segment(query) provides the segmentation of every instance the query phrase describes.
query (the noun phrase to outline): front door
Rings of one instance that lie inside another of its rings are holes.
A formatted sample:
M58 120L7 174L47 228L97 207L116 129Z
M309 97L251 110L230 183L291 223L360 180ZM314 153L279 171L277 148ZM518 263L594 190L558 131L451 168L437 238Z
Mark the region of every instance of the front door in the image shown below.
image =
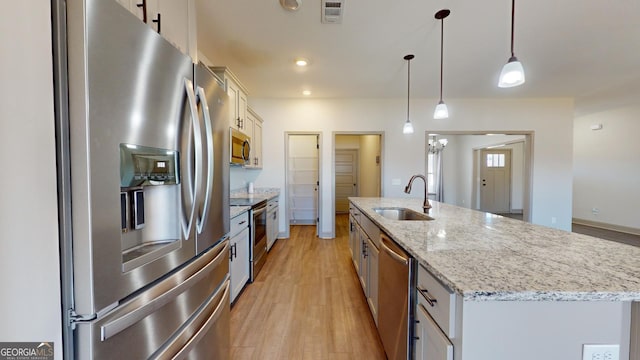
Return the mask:
M481 162L480 195L481 205L480 210L495 213L510 213L511 177L511 151L506 149L501 150L493 149L483 149L481 152Z

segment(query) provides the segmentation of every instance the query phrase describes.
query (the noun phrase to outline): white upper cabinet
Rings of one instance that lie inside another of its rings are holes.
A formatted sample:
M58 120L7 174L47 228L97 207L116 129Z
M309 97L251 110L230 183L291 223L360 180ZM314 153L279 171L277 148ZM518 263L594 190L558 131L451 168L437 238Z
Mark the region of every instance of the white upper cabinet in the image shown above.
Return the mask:
M197 60L196 21L195 10L195 0L115 0L161 35L182 52L188 55L196 62Z
M262 127L263 121L261 117L254 112L251 108L247 108L247 115L246 117L248 121L245 124L247 128L252 128L251 130L247 129L251 139L251 155L250 164L246 167L257 168L262 168Z
M231 103L232 109L229 121L229 126L245 134L251 138L253 131L253 124L247 118L247 101L248 93L246 89L232 72L226 67L211 67L215 74L219 76L224 81L225 87Z

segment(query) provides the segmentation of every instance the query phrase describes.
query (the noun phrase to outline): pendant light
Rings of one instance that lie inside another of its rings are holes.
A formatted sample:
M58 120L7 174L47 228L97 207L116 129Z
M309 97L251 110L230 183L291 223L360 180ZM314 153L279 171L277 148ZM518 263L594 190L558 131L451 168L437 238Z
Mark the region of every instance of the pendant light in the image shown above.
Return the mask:
M411 124L409 116L410 86L410 62L414 57L415 56L411 54L407 54L409 55L404 56L404 59L407 60L408 65L408 69L407 92L407 118L403 128L403 133L406 134L412 134L414 131L413 125Z
M502 88L506 88L518 86L525 82L525 76L523 66L514 54L514 30L515 8L515 0L512 0L511 37L511 56L503 68L500 75L498 86Z
M449 117L448 109L442 98L443 88L443 25L444 19L450 14L450 10L446 9L442 9L435 14L435 18L441 21L441 47L440 51L441 55L440 78L440 99L435 109L434 114L434 119L444 119Z

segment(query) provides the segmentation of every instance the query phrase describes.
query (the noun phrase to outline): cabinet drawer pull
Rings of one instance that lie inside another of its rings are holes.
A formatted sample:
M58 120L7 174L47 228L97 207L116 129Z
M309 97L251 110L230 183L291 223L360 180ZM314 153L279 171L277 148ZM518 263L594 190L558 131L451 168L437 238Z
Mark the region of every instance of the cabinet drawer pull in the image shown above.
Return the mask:
M146 0L142 0L142 2L141 3L137 3L136 5L138 8L142 8L143 17L143 21L146 25L147 21L147 2Z
M434 307L438 300L429 295L427 290L418 288L417 290L419 291L419 292L431 307Z
M244 220L240 222L239 221L238 225L242 225L246 223L246 220Z
M157 23L157 33L160 34L161 34L161 15L162 14L158 13L156 19L152 20L153 23Z

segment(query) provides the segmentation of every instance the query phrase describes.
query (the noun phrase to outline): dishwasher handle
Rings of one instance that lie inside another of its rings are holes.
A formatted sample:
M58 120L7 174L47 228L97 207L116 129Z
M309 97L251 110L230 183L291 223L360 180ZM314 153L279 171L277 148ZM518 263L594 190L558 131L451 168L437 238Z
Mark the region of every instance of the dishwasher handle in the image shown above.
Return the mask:
M390 246L394 247L391 239L386 235L382 233L381 234L381 248L393 259L405 265L409 265L409 259L408 257L393 250Z

